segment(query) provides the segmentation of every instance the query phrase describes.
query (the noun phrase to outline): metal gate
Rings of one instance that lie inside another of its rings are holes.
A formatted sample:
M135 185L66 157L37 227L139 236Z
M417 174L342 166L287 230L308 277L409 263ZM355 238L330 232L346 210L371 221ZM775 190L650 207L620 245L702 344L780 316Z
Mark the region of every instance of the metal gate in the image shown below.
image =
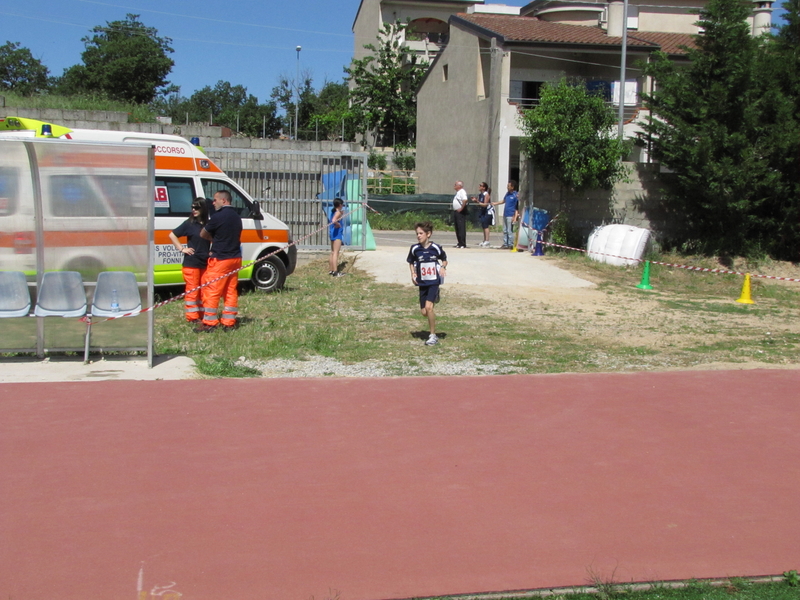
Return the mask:
M221 169L253 198L261 202L262 208L287 224L300 249L326 249L330 247L327 228L329 211L334 198L343 198L347 207L346 220L351 232L350 247L365 249L366 242L365 227L366 211L361 203L366 201L367 153L361 153L209 148L204 151Z

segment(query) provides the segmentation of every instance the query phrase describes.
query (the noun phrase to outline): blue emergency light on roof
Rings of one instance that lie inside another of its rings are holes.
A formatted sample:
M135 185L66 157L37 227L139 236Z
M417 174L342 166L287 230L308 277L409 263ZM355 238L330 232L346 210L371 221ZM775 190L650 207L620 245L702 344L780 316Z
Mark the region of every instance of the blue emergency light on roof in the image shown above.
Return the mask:
M52 137L52 128L50 124L44 123L42 126L41 131L41 135L45 137Z
M199 147L200 143L199 137L192 137L190 140L191 144Z

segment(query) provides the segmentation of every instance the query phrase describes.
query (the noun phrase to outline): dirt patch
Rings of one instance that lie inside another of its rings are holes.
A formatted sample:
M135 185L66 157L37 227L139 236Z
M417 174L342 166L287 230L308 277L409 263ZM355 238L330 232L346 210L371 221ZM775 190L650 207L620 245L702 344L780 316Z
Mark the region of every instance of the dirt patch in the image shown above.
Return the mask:
M608 360L607 368L618 371L619 357L603 356L602 348L626 347L643 354L630 364L632 369L649 368L667 369L678 368L718 369L774 367L797 368L800 364L796 350L800 338L800 283L753 279L753 285L764 291L770 286L784 288L795 296L794 301L768 294L755 297L756 304L751 306L736 303L739 291L735 287L726 298L704 293L695 298L688 294L657 290L649 291L636 289L639 270L628 277L629 281L612 283L584 263L551 258L542 259L596 285L583 288L538 288L512 285L476 286L465 284L446 286L447 311L457 315L481 314L474 309L476 296L493 311L520 320L546 322L549 332L579 339L598 348L597 361ZM774 276L800 278L800 267L794 264L772 262L767 272ZM758 271L743 261L738 261L726 268L741 272ZM721 277L716 274L693 273L688 277ZM732 285L740 285L743 280L739 277Z

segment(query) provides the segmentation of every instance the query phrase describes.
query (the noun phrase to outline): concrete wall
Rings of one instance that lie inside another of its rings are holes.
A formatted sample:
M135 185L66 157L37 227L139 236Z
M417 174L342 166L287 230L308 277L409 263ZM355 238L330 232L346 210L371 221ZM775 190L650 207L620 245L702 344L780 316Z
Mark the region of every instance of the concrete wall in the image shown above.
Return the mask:
M419 188L420 192L438 194L451 193L455 179L461 179L470 194L476 192L478 184L489 177L487 170L487 157L489 153L489 140L487 134L487 125L489 117L489 100L478 89L478 73L481 68L479 40L476 36L466 33L457 26L451 24L450 41L433 66L418 94L417 103L417 153L416 160Z
M688 9L681 13L676 13L674 9L662 8L657 7L640 8L638 30L648 32L661 32L665 31L669 32L689 34L698 34L697 22L700 15L688 13ZM635 36L636 30L630 30L629 35Z
M618 183L612 191L594 190L578 193L561 190L557 180L546 180L532 168L529 161L525 161L526 174L521 179L521 197L523 201L548 211L551 217L563 212L572 226L582 234L584 240L596 226L614 223L622 223L651 229L657 238L662 234L669 233L668 216L659 205L657 180L658 164L624 163L628 170L628 181Z

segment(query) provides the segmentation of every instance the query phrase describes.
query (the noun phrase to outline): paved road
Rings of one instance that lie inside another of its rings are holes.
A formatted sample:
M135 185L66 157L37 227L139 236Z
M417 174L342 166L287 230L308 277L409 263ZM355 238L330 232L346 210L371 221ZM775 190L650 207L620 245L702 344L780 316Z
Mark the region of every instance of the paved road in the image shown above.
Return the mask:
M453 248L454 241L452 232L434 233L434 240L443 246L448 256L448 263L446 286L461 285L495 288L499 286L521 287L537 289L565 289L594 287L594 283L578 278L570 273L526 252L514 252L492 248L482 248L477 245L483 238L482 233L467 233L468 248L464 249ZM375 233L377 250L356 253L356 265L370 273L378 282L410 284L409 269L405 260L409 246L417 241L411 232L379 231Z
M0 404L0 595L12 598L134 598L142 565L144 590L173 583L184 599L384 599L585 584L591 574L620 581L776 574L800 564L798 370L762 371L373 379L235 380L2 384Z

